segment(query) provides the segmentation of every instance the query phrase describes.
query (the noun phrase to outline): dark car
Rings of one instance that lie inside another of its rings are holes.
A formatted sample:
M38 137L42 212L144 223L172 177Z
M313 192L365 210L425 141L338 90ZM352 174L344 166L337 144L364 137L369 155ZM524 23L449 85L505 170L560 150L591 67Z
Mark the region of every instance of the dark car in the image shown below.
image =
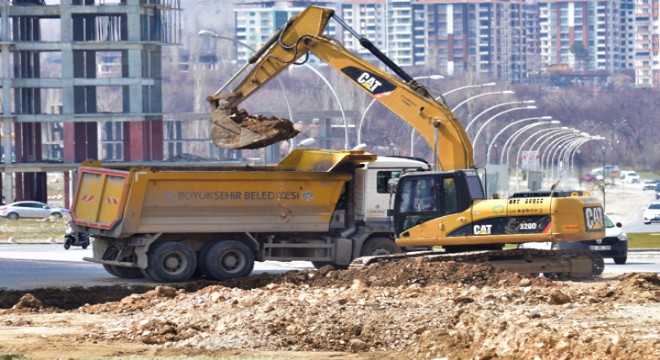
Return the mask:
M627 234L622 229L622 224L618 222L614 224L609 217L605 215L606 234L604 239L588 241L564 242L558 242L554 244L554 248L562 250L575 249L586 249L598 252L605 258L612 258L616 264L625 264L627 260L628 244Z

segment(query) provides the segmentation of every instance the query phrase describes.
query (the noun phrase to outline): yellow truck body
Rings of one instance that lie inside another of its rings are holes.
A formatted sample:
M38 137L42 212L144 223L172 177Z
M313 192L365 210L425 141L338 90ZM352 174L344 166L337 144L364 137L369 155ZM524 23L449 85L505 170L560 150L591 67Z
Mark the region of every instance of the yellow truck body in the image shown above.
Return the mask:
M72 215L75 224L93 234L121 238L126 238L138 233L172 233L265 232L328 232L332 215L345 185L352 177L351 173L336 171L344 167L353 168L356 163L374 160L375 155L353 153L345 151L296 151L276 166L250 167L227 167L204 171L187 168L166 167L121 169L104 167L84 166L80 168L77 189L73 202Z

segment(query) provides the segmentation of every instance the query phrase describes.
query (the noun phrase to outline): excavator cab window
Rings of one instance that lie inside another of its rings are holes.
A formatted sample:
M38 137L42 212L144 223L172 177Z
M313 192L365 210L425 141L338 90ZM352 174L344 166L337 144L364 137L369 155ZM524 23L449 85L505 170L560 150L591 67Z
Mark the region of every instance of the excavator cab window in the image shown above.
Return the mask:
M405 176L400 179L395 199L394 212L395 231L399 233L429 220L465 210L471 204L471 189L464 172L456 171L455 172L439 173L420 175ZM483 197L483 191L478 192L475 188L476 195Z

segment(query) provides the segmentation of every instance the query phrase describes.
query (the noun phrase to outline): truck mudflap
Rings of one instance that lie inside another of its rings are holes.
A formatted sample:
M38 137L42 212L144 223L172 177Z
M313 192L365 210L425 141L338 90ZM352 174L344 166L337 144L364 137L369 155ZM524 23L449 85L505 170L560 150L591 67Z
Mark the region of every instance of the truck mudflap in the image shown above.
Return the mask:
M379 256L357 258L350 264L350 268L360 268L383 262L419 257L425 258L432 262L449 261L472 263L488 263L496 267L517 273L538 274L554 277L589 278L602 274L604 267L603 257L598 253L586 250L549 250L527 249L512 249L510 250L478 251L459 253L447 253L443 251L434 251L403 253Z
M121 219L127 192L130 172L100 168L86 167L80 167L79 176L76 190L71 209L71 215L75 224L81 226L86 226L103 229L112 229Z

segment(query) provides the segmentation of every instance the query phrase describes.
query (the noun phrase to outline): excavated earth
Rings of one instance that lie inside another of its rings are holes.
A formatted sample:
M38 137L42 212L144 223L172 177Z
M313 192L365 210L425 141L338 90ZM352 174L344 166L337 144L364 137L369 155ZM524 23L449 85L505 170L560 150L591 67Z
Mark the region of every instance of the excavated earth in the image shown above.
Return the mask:
M292 138L299 134L299 130L295 129L293 123L289 120L284 118L270 117L265 117L261 115L251 115L244 109L240 109L233 108L229 117L241 130L240 134L229 131L223 126L225 117L223 111L215 111L212 115L212 124L210 138L215 145L226 143L233 143L239 140L236 136L243 137L250 137L251 141L241 146L236 146L232 148L249 149L255 149L262 148L269 145ZM254 138L250 134L257 134Z
M222 283L206 282L151 288L99 288L37 289L27 292L0 292L0 359L3 354L22 355L31 359L124 357L149 358L160 356L247 359L445 359L660 359L660 274L630 274L618 277L607 276L587 281L561 281L507 272L486 264L474 265L449 262L437 263L419 259L407 259L398 262L374 265L364 269L335 270L329 267L274 275L261 275Z

